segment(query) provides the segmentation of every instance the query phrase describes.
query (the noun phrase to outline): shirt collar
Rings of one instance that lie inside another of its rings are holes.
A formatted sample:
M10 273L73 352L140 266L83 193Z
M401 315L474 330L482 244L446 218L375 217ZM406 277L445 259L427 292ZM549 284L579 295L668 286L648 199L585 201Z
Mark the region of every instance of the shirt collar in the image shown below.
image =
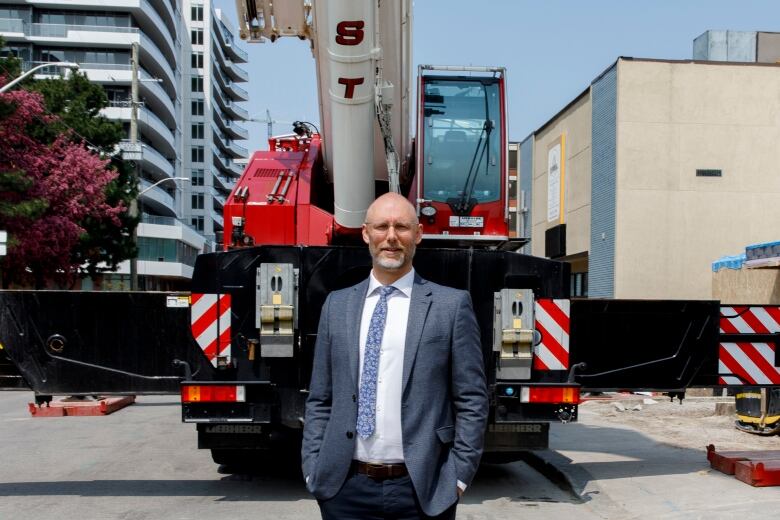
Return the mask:
M415 274L414 267L411 270L393 283L391 285L407 297L411 297ZM369 279L369 283L367 292L367 296L371 295L379 288L383 285L376 279L372 269Z

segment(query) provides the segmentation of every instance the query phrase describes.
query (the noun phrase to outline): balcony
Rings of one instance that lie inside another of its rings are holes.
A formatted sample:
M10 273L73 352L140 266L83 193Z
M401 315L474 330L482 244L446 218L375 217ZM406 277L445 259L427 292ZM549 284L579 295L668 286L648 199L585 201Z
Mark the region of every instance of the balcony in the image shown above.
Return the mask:
M23 40L25 36L25 29L23 20L19 19L0 18L0 33L7 41L14 41Z
M212 170L213 178L213 184L215 188L225 194L229 194L233 189L237 181L235 177L222 175L218 171Z
M225 53L229 56L231 60L237 63L247 63L249 58L247 52L242 49L238 47L233 43L229 43L224 45Z
M175 41L177 39L177 22L179 15L178 11L175 11L171 1L167 0L161 0L153 3L152 5L164 21L170 32L173 36ZM174 0L175 4L176 0Z
M165 90L162 86L160 81L141 68L139 71L139 88L141 97L145 99L146 104L170 127L176 127L176 110L173 102Z
M129 64L109 63L91 63L79 62L79 71L87 75L90 82L103 84L106 83L130 83L131 79L131 69ZM36 71L35 76L36 79L56 78L62 76L65 69L54 65ZM30 62L24 61L22 66L25 71L37 66L56 62L34 61Z
M175 39L169 28L148 0L140 0L139 4L139 8L133 9L133 14L140 28L154 41L157 46L163 53L171 66L176 66L177 49Z
M187 244L199 250L202 249L205 240L202 234L187 224L173 217L169 217L145 214L142 214L139 226L139 236L178 239ZM142 236L141 231L144 232Z
M247 63L249 58L247 52L235 45L235 40L234 36L227 28L225 24L221 20L214 16L212 17L214 29L213 33L216 34L219 45L223 48L226 54L234 61L238 63Z
M50 24L40 23L24 24L21 20L7 19L0 19L0 29L6 28L10 31L0 30L0 34L10 40L19 41L20 33L11 31L18 31L20 25L24 34L23 40L39 43L48 43L60 46L86 46L108 48L128 48L135 42L140 43L140 57L141 65L146 67L153 75L164 80L164 86L169 98L175 98L177 94L176 89L176 76L170 63L175 63L175 52L169 52L170 61L164 55L155 42L137 28L131 27L101 26L88 26L61 24Z
M138 199L139 203L139 209L146 207L161 215L165 216L176 217L175 202L175 198L162 188L158 186L152 187L154 183L145 179L140 179L139 184L139 192L146 190Z
M165 155L172 156L176 156L176 150L174 146L175 141L173 132L155 115L148 109L141 106L138 110L138 123L139 131L144 134L151 143L151 145ZM125 121L130 121L131 117L131 113L130 102L112 102L109 107L102 110L101 113L110 119Z
M217 78L217 83L227 94L231 96L231 99L239 101L248 101L249 97L248 92L229 79L221 72L217 66L212 66L212 74Z
M232 140L226 137L220 131L214 131L213 134L215 143L227 154L228 154L233 158L242 158L247 157L248 153L247 149L237 144Z
M245 120L249 119L249 112L224 96L219 88L213 88L212 91L217 102L229 118L236 120Z
M243 172L243 168L234 162L231 158L227 157L212 146L212 158L214 165L227 175L232 175L238 178Z
M214 106L212 111L213 115L213 119L221 130L229 137L235 139L241 139L245 140L249 138L248 130L240 126L225 115L221 110Z
M135 40L140 32L138 28L130 27L106 26L33 23L26 27L25 35L33 38L37 41L47 41L60 44L78 46L86 44L97 44L110 47L130 45ZM67 41L59 41L63 39Z
M212 198L213 202L213 207L215 211L221 212L224 207L227 198L216 189L212 188L209 192Z
M123 140L118 144L126 160L140 160L141 170L148 172L156 180L173 177L175 170L173 164L155 149L147 144L140 142L133 146L129 140ZM126 159L129 157L133 157L133 159ZM137 159L134 157L141 157Z
M215 230L222 230L224 227L224 222L223 215L213 209L209 211L209 214L214 223Z
M136 39L140 45L140 64L154 76L163 80L163 86L170 99L177 98L177 77L173 69L156 44L147 36L143 33L139 33Z
M234 81L241 82L249 82L249 76L248 72L234 64L229 58L227 58L218 44L215 39L212 39L212 54L216 56L218 62L227 75Z

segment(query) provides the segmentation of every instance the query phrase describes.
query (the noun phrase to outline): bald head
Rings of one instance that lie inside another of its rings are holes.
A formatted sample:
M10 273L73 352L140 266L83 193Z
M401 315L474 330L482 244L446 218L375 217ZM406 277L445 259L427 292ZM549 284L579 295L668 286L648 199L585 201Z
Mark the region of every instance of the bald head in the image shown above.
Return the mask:
M422 227L419 223L415 208L407 199L396 193L387 193L376 199L367 210L366 219L362 229L363 239L368 244L372 259L374 276L384 285L390 284L411 270L412 262L416 247L422 239Z
M404 217L409 223L418 224L418 219L414 205L408 199L397 193L392 192L388 192L379 197L369 206L366 216L366 223L374 222L378 217L383 218L387 215L392 214Z

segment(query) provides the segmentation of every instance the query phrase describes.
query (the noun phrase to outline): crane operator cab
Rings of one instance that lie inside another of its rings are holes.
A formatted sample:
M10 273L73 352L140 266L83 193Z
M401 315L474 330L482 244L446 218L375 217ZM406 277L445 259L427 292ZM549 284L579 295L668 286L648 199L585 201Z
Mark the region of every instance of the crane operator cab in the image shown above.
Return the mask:
M416 194L418 213L424 228L424 238L437 241L447 241L453 244L470 242L496 245L508 240L507 145L504 69L481 67L443 67L421 66L418 87L418 114L416 184L412 189Z

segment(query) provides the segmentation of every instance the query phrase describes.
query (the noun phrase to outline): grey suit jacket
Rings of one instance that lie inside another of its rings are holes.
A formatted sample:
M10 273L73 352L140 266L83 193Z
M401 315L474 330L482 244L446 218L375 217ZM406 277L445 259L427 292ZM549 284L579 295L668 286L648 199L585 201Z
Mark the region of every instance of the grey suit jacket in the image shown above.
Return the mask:
M416 275L411 297L405 347L402 382L402 430L404 459L423 511L433 517L453 504L457 498L457 479L469 485L476 472L481 456L488 412L488 401L479 329L468 293L429 282ZM355 450L357 409L360 323L368 284L366 280L358 285L331 293L324 304L320 319L309 395L307 399L302 451L302 468L309 490L317 499L326 500L337 494L346 479Z

